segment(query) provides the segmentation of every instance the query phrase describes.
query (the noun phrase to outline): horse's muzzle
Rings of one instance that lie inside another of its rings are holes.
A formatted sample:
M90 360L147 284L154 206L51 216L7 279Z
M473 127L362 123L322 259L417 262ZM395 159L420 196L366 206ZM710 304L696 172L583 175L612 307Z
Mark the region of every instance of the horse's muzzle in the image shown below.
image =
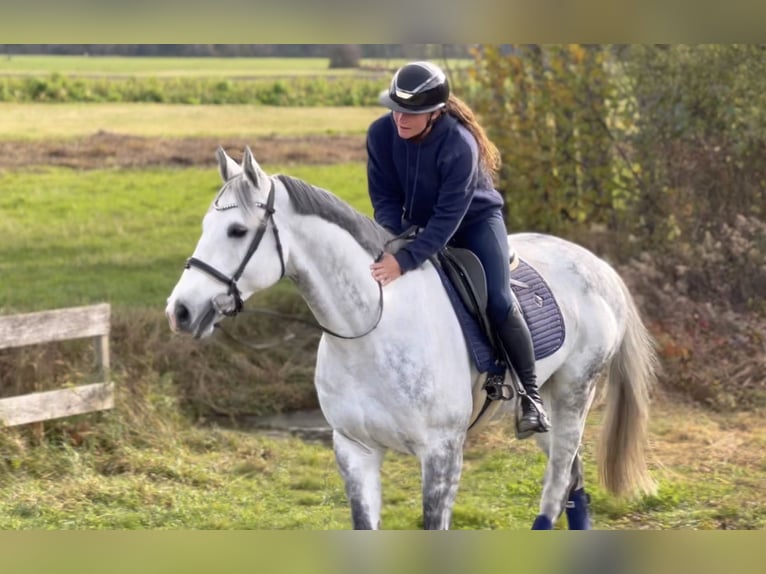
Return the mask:
M216 311L211 305L205 313L200 315L195 319L194 314L187 305L177 300L166 312L171 330L176 333L187 333L191 334L196 338L200 338L212 331L211 327L216 315Z
M190 332L192 324L192 317L188 307L179 301L176 301L172 308L167 310L166 313L170 327L173 332Z

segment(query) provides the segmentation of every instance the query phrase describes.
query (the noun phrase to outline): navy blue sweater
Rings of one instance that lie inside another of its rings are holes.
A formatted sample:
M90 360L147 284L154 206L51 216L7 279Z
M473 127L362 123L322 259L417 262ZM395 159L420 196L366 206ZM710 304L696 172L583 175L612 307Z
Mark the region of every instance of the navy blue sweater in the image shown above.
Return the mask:
M501 209L503 202L501 195L494 189L490 178L480 169L478 147L474 136L451 115L442 115L435 122L432 129L422 141L415 143L399 138L391 112L372 123L367 133L368 171L368 186L376 221L394 233L399 234L414 224L422 229L416 239L395 255L402 272L414 269L445 246L462 224L469 225L488 217L495 211Z

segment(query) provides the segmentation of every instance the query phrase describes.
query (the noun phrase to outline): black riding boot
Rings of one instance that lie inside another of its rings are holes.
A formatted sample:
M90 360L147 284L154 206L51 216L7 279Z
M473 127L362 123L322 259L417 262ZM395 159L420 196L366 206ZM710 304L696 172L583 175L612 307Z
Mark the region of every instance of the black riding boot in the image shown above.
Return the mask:
M517 374L527 396L521 396L522 415L517 422L517 429L520 434L531 432L545 432L549 430L550 424L544 409L542 399L538 391L536 376L534 352L531 336L528 328L523 318L518 302L515 302L505 321L497 330L498 339L504 350L508 360Z

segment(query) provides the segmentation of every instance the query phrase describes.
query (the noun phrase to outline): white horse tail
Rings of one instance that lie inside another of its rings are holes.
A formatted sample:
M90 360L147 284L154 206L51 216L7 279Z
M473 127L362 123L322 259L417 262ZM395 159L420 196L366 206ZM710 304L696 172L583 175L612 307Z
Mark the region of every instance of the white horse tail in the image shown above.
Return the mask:
M620 346L609 367L606 412L598 452L599 472L602 485L615 495L631 494L637 491L650 494L656 491L656 485L649 475L645 459L650 393L656 381L658 362L653 339L643 323L633 299L624 283L620 280L626 298L627 318L627 329Z

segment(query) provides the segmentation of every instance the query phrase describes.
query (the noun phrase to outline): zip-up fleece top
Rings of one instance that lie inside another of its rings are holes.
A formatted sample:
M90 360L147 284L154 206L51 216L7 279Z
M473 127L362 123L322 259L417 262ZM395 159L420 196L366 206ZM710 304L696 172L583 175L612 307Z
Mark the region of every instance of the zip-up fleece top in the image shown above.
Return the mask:
M493 188L491 180L480 168L477 142L471 133L452 116L443 114L435 121L431 130L422 141L415 143L398 137L393 117L390 113L372 122L367 135L368 171L368 184L375 220L395 234L401 233L413 225L422 228L415 240L395 254L402 272L412 270L443 248L462 225L470 225L488 217L503 206L503 200L498 191Z

